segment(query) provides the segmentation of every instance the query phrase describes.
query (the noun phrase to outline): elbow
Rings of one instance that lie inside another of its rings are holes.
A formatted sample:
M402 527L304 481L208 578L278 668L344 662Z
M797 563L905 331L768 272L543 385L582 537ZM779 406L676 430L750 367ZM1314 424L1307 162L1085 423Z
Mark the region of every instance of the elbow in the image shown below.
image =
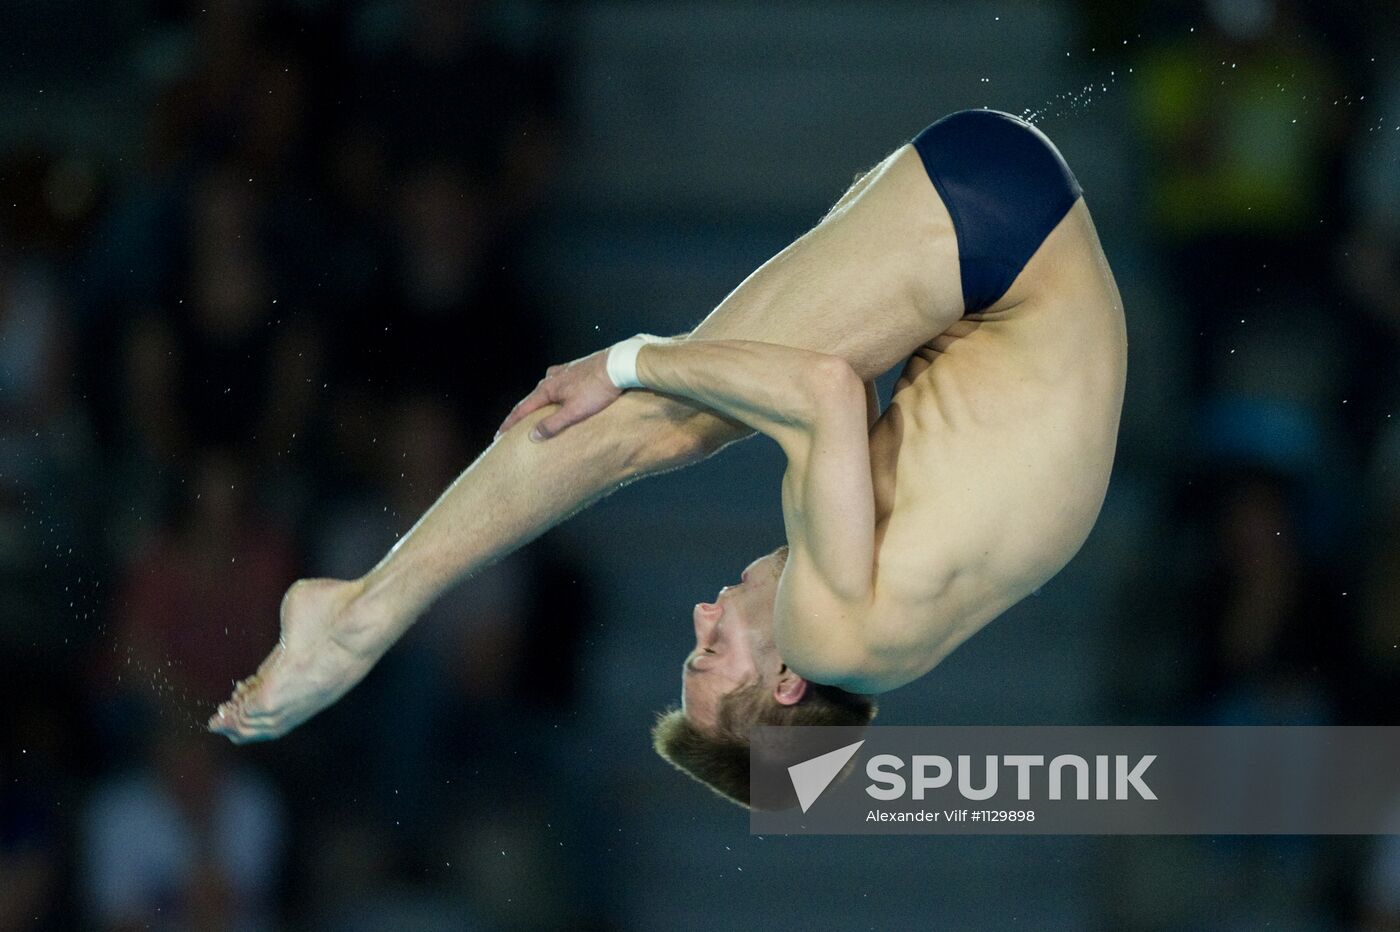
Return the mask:
M841 357L825 354L818 354L809 367L812 378L820 384L834 390L863 392L863 383L850 364Z
M864 382L846 360L836 356L821 355L807 367L802 393L809 404L806 413L810 421L816 422L836 417L844 418L855 415L863 422L866 417L867 401Z

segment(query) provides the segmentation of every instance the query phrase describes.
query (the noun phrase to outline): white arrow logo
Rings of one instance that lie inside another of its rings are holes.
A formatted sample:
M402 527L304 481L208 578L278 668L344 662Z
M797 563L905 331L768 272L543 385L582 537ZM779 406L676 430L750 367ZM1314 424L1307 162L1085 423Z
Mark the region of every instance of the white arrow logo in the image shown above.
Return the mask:
M789 774L803 813L816 801L864 743L862 740L789 767Z

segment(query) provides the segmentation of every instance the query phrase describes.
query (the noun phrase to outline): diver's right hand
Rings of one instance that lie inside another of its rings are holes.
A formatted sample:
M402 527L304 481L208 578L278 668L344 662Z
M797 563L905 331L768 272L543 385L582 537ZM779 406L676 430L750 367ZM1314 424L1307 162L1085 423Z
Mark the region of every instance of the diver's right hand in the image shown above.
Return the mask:
M560 405L557 410L540 419L533 427L530 436L533 441L545 440L603 410L622 394L609 377L607 370L608 348L568 363L549 367L545 376L531 392L514 407L497 431L497 438L532 413L550 404Z
M209 729L239 743L277 739L338 700L365 676L392 643L384 626L358 608L356 599L365 585L359 581L308 579L293 584L281 603L281 633L279 642L253 675L237 684L231 698L220 706L208 722Z

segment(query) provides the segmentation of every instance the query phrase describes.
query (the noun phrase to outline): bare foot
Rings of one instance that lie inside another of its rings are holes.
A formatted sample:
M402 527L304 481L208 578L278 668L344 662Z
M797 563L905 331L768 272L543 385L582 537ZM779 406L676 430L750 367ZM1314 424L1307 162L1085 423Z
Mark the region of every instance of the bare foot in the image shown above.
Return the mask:
M362 585L334 579L303 579L290 587L281 604L281 633L278 644L251 677L238 683L231 698L221 705L208 722L209 729L237 743L277 739L338 700L367 674L389 646L381 627L349 610Z

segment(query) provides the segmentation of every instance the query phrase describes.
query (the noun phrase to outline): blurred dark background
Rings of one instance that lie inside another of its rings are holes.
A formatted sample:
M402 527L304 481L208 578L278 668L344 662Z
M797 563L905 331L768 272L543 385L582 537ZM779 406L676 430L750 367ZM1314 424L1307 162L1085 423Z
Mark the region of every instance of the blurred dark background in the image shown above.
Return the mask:
M1395 723L1400 651L1400 369L1400 29L1388 1L861 3L146 0L0 3L0 930L871 929L1400 930L1400 843L1394 838L751 838L744 815L670 771L648 748L650 713L675 700L692 606L781 539L777 449L754 441L698 468L627 490L453 593L341 704L277 744L235 749L201 731L213 704L274 642L279 594L297 575L362 573L473 456L543 368L635 332L687 330L750 270L817 220L855 175L947 111L982 105L1029 115L1058 143L1081 180L1124 296L1130 333L1129 388L1116 473L1098 528L1070 567L922 680L885 700L885 723Z

